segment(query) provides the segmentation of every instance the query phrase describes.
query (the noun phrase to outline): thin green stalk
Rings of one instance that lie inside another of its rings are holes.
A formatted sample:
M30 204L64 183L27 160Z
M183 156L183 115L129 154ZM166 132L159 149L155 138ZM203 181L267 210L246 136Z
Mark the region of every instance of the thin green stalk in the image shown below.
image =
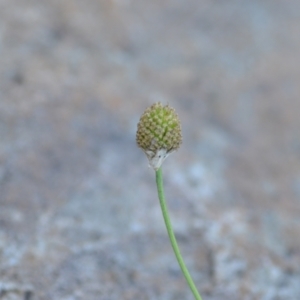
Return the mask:
M196 300L202 300L202 299L194 283L184 262L182 257L174 234L169 216L167 207L164 194L163 184L162 171L160 167L156 172L156 181L158 193L159 198L163 216L169 237L172 247L183 274Z

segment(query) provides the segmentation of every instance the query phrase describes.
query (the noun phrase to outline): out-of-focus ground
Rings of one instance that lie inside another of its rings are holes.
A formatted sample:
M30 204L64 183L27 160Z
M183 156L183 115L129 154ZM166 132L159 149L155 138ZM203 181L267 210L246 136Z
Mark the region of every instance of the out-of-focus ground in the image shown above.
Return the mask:
M184 143L179 151L168 158L164 164L165 189L172 220L182 253L204 300L300 300L300 59L300 2L296 0L234 1L207 0L167 1L33 0L27 1L1 0L0 8L0 300L38 300L193 299L181 274L168 241L157 198L153 171L147 167L146 157L135 145L136 124L144 109L156 101L168 103L176 109L182 121Z

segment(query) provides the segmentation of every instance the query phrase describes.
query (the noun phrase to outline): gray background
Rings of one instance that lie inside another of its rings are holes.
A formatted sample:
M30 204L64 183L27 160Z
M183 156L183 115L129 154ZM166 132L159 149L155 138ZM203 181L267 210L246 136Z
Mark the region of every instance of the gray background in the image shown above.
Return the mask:
M181 118L184 142L180 150L168 158L163 165L166 194L174 227L186 263L205 300L300 300L300 206L300 99L300 2L296 0L240 0L133 1L127 0L48 0L0 0L0 299L106 300L123 299L193 299L182 276L169 244L158 203L153 170L148 168L145 155L135 145L136 125L142 112L154 102L159 101L174 107Z

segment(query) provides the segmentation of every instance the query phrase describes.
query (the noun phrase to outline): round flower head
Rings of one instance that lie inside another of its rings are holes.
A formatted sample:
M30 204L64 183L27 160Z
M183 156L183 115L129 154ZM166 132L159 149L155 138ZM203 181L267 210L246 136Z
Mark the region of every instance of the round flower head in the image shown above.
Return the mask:
M150 166L155 170L158 170L168 155L179 148L182 141L180 120L174 109L168 105L164 106L159 102L147 108L141 117L139 122L136 136L136 140L139 147L144 151L148 158Z

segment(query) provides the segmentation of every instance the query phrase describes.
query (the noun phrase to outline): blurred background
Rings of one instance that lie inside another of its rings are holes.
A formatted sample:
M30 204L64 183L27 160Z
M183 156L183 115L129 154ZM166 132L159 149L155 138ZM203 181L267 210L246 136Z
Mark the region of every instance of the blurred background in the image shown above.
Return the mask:
M300 75L300 2L296 0L239 0L136 1L126 0L27 0L1 0L0 6L0 300L76 300L153 299L172 300L193 299L178 266L167 237L157 197L154 172L148 168L147 158L135 144L136 126L140 116L149 105L158 101L173 106L181 118L184 142L180 150L168 158L163 165L166 195L173 224L183 256L204 300L300 300L300 117L299 85Z

